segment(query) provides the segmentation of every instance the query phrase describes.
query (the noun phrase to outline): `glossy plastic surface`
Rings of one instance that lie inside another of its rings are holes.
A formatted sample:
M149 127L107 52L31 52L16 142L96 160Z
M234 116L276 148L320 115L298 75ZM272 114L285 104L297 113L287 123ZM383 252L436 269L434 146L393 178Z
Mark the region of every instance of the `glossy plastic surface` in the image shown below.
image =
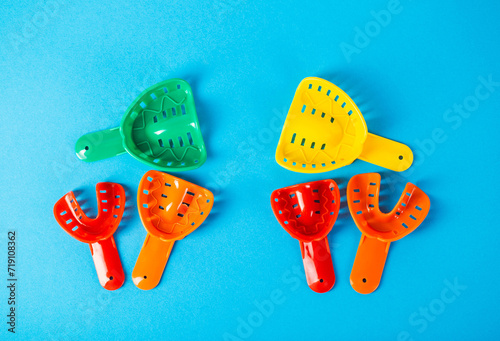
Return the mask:
M132 274L134 284L140 289L147 290L156 287L160 280L172 248L175 241L183 238L201 225L212 209L214 197L209 190L165 173L153 170L146 173L141 180L138 191L137 199L140 218L148 234L142 248Z
M191 88L186 81L179 79L172 79L157 84L147 89L136 98L126 111L119 127L87 134L81 137L76 143L75 152L80 159L87 162L97 161L127 152L138 160L152 167L167 171L180 171L198 168L206 161L206 150L199 124Z
M332 260L327 238L337 218L340 205L340 196L338 187L333 180L321 180L292 186L275 190L271 196L271 205L274 213L281 226L294 238L299 240L308 285L314 292L323 293L329 291L335 283L335 277Z
M124 211L125 201L125 193L122 186L115 183L106 182L96 184L98 209L98 213L97 217L93 219L86 216L76 199L74 193L70 192L61 198L54 206L54 215L56 220L59 224L69 235L82 242L89 244L100 284L106 289L111 290L117 289L123 285L125 278L121 262L113 236L121 220Z
M367 173L353 176L347 185L347 199L350 212L362 235L350 277L351 285L357 292L365 294L373 292L379 285L389 249L390 243L402 238L410 233L420 225L428 214L430 207L430 201L427 195L415 185L408 183L398 202L390 213L382 213L379 208L379 195L381 176L377 173Z
M359 109L350 97L334 84L323 79L314 77L309 77L302 80L297 89L287 116L276 151L276 160L278 164L289 170L304 173L318 173L333 170L350 164L357 158L396 171L403 171L410 167L413 161L413 154L409 147L400 143L368 133L365 121Z

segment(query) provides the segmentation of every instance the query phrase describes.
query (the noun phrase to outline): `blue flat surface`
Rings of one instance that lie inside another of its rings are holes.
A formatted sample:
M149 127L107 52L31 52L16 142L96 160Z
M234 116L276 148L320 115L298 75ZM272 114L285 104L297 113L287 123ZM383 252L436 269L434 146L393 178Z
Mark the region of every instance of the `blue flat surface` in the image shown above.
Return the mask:
M28 0L1 2L0 45L1 158L0 179L0 282L0 339L12 338L7 329L7 230L17 230L16 337L25 340L119 340L272 340L283 339L306 340L435 340L498 339L499 269L497 205L499 161L500 47L498 43L500 3L496 2L444 1L425 3L414 1L358 1L350 4L334 1L296 1L280 2L236 0L194 2L138 1L97 1ZM216 197L213 211L199 229L175 245L160 285L151 291L141 291L134 286L130 276L146 234L138 216L135 198L139 180L149 168L126 154L90 164L77 160L73 150L77 138L86 133L117 126L125 109L142 90L162 80L177 77L186 79L192 87L209 158L201 168L176 175L212 190ZM298 83L307 76L323 77L344 89L360 107L371 132L408 144L414 150L415 162L407 172L395 173L361 161L325 174L299 174L282 169L273 159L282 125ZM396 203L407 181L423 189L431 198L431 211L422 225L412 234L392 244L380 287L371 295L360 295L350 287L349 276L361 234L346 209L345 188L351 176L367 172L381 172L389 192L381 206L388 210ZM278 225L268 202L273 189L328 177L337 180L343 193L341 214L329 237L337 279L334 289L324 295L312 292L305 282L299 244ZM122 288L111 293L99 286L88 246L69 237L56 223L52 211L54 203L68 191L78 189L88 198L89 215L95 214L95 183L103 181L119 182L127 189L127 212L115 236L127 278Z

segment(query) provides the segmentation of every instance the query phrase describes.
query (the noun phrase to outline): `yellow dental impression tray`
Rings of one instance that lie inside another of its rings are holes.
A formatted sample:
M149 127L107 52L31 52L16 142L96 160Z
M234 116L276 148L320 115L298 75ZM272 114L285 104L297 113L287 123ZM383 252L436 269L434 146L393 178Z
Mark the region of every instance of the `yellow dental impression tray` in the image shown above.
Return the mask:
M366 123L360 111L352 99L342 90L332 83L320 78L310 77L303 79L297 89L287 116L276 151L276 160L279 165L289 170L304 173L317 173L329 171L351 164L356 158L398 172L408 169L413 161L413 153L409 147L401 143L368 133Z

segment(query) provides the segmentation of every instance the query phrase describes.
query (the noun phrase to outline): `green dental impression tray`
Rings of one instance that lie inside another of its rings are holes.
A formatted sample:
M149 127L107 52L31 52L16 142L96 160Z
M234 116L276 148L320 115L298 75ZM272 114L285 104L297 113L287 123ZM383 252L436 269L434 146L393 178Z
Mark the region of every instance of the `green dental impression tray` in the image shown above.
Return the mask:
M207 156L205 146L200 129L191 88L187 82L181 79L171 79L159 83L143 91L126 110L119 127L87 134L79 138L75 147L75 151L78 158L86 162L92 162L112 157L127 152L136 159L154 168L171 172L195 169L202 165L206 160Z

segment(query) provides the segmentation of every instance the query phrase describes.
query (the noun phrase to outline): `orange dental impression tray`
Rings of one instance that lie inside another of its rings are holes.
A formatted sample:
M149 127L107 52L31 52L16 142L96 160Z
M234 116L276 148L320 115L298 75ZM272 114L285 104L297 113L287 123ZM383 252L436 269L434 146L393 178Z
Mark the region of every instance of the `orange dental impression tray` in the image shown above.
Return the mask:
M147 290L156 287L160 280L172 249L174 242L183 238L201 225L211 211L214 198L212 193L206 189L163 172L153 170L146 173L141 180L138 191L137 199L140 218L148 234L141 250L132 274L134 284L140 289Z
M430 207L430 201L427 195L415 185L408 182L399 201L392 211L388 213L381 212L379 208L379 193L381 177L378 173L369 173L353 176L347 185L347 199L350 212L362 235L350 277L351 286L359 293L366 294L373 292L379 285L389 249L390 243L402 238L410 233L420 225L428 214Z

